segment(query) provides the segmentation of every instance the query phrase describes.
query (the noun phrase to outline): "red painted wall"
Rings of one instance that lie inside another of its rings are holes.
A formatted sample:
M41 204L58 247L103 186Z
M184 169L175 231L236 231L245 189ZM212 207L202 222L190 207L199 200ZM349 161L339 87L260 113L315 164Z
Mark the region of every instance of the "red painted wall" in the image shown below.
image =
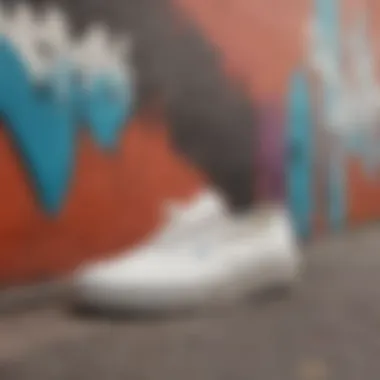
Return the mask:
M37 204L15 148L4 127L0 125L0 184L1 188L0 209L0 287L15 283L26 283L52 277L68 272L85 260L92 260L110 255L139 241L159 223L159 207L166 198L187 199L207 183L203 175L173 149L165 118L156 114L147 116L143 105L140 115L135 116L122 136L120 149L112 153L106 153L97 147L90 136L83 132L79 138L78 151L74 175L67 202L59 215L53 218L44 214ZM225 0L221 1L201 0L174 0L173 5L177 12L187 18L217 50L226 73L245 88L253 104L276 104L284 106L290 76L296 66L303 62L305 53L305 25L312 10L312 0ZM351 156L345 169L347 173L348 224L357 224L378 218L380 214L380 177L369 177L363 169L361 160ZM345 0L342 18L349 21L363 5L361 1ZM322 212L315 212L314 232L327 229L326 214ZM375 21L380 17L380 6L372 2L372 16ZM271 179L265 178L263 188L271 187ZM374 37L380 35L376 25L371 31ZM284 130L278 129L278 134L283 140ZM316 172L314 187L318 188L318 176ZM266 169L260 166L264 177L268 174ZM318 193L319 205L325 198ZM287 116L284 109L283 125Z
M173 152L169 145L164 126L159 120L150 120L136 117L122 139L122 147L117 153L106 155L96 147L89 136L83 135L80 139L80 145L75 174L68 201L58 218L52 219L43 214L36 203L14 150L3 130L0 135L0 181L3 195L0 210L0 284L20 283L46 279L69 271L85 260L95 259L110 255L125 247L130 246L147 234L159 221L159 210L161 202L165 199L184 199L193 194L203 184L200 175L191 167ZM155 128L148 128L153 121Z

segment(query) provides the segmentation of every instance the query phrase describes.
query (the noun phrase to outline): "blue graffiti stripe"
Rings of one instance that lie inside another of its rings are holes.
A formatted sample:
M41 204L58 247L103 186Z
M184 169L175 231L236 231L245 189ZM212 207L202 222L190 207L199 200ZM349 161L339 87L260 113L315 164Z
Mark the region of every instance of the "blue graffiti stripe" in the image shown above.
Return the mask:
M129 119L131 110L131 96L130 89L126 86L121 88L118 83L114 83L111 78L103 77L91 82L91 88L81 87L81 105L80 109L83 114L84 123L90 128L95 139L98 144L105 149L110 149L115 148L119 140L120 133L124 125L124 121Z
M76 76L74 70L68 70L59 76L52 76L36 86L28 72L27 67L14 47L3 39L0 43L0 113L4 119L6 128L19 151L33 184L39 201L46 212L54 214L60 210L67 194L74 167L76 144L76 134L79 126L85 124L90 130L95 140L101 147L108 148L116 146L121 129L125 126L130 113L131 105L131 97L127 90L104 80L95 83L90 90L85 90L78 81L73 80ZM65 90L61 95L57 90L60 86L62 81L66 82Z
M22 61L10 44L3 42L0 46L0 110L6 121L5 125L19 149L36 187L40 198L47 210L53 212L57 211L67 189L70 176L72 172L74 151L75 118L74 105L70 98L64 102L58 101L48 86L34 87L31 82L26 69Z
M340 0L315 0L315 15L317 23L320 29L324 34L324 41L328 46L330 55L333 60L338 63L341 57L340 46ZM327 114L330 114L331 108L334 106L337 95L334 85L326 84L323 89L324 94L323 99L323 105Z
M345 160L344 147L337 147L330 158L328 194L329 192L329 219L330 225L334 228L341 228L344 224L346 216L346 195ZM331 57L338 65L341 59L341 38L340 33L341 29L340 24L341 5L340 0L315 0L315 13L317 22L321 29L325 34L325 40L329 45ZM325 84L323 91L323 105L326 113L330 115L331 108L336 104L335 100L340 96L336 91L334 84ZM353 141L349 141L349 144L352 145ZM345 141L340 142L344 145Z
M313 207L313 188L312 184L313 172L313 147L312 140L313 126L310 93L309 87L305 73L301 71L297 71L292 77L288 95L287 145L290 149L290 157L288 157L287 178L287 186L288 200L289 204L297 231L301 236L305 237L309 235L311 230Z
M315 0L315 12L317 23L321 26L325 36L333 48L335 52L339 52L338 51L340 44L339 42L340 38L340 0Z

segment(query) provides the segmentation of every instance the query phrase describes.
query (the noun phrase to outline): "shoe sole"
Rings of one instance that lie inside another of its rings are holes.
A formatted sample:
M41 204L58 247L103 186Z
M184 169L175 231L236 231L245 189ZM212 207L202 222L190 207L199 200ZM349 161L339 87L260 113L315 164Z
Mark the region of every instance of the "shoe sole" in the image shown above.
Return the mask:
M248 266L242 275L237 272L228 279L206 282L202 284L198 283L181 291L170 289L166 292L149 291L142 293L130 293L130 297L126 297L127 290L122 292L102 289L97 293L94 288L86 290L82 289L76 295L75 309L82 312L107 315L115 314L119 316L134 317L150 316L154 317L172 314L191 313L195 311L208 310L223 307L254 298L261 300L267 299L274 294L289 294L293 288L299 281L301 269L298 252L294 251L289 254L293 262L287 262L285 267L275 260L270 261L256 276L252 274L257 272L257 265Z

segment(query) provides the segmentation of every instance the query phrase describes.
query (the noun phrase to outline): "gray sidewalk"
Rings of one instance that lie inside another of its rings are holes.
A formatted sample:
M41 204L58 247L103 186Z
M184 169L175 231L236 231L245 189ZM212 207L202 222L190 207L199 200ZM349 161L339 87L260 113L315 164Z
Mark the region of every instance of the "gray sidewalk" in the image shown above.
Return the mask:
M110 321L75 317L65 306L46 307L34 311L4 315L0 320L0 380L114 380L289 380L380 380L380 226L374 226L319 241L305 250L307 269L303 281L293 294L282 298L264 302L251 302L224 310L186 319Z

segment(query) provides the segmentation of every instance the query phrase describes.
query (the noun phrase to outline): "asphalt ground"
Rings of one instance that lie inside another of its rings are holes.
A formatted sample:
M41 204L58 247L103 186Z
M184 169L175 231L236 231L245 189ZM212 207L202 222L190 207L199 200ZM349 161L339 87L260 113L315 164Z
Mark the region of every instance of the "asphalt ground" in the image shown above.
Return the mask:
M290 294L273 294L263 299L254 299L221 309L204 312L198 315L174 316L158 319L120 318L106 319L99 316L74 314L65 302L47 305L31 310L4 314L0 319L0 380L7 380L191 380L380 380L380 226L373 226L361 230L323 239L305 248L306 271L300 284Z

